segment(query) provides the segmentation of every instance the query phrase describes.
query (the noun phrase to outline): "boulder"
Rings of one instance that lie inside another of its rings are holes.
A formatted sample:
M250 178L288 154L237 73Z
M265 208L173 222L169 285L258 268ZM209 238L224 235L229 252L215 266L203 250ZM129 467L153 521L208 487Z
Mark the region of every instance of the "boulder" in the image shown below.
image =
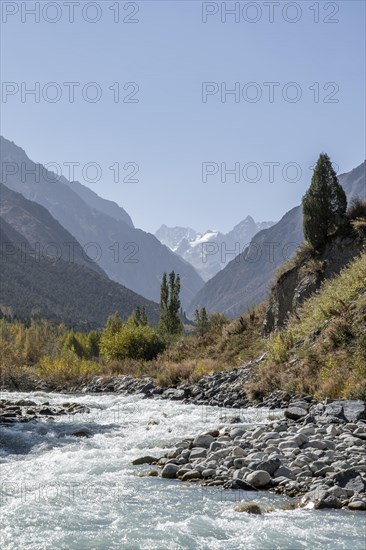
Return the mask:
M324 489L316 489L305 494L301 500L301 503L307 507L312 508L318 509L329 508L341 508L342 505L339 499L333 494L329 491Z
M282 462L278 459L270 459L266 461L262 461L255 464L251 464L250 466L253 470L260 471L265 471L269 473L271 477L280 466Z
M296 478L295 474L291 469L286 466L281 466L274 472L274 476L277 478L279 477L283 477L288 479L293 480Z
M196 470L190 470L183 475L181 479L183 481L188 481L197 479L197 480L201 478L201 473Z
M238 478L236 479L231 479L229 480L223 485L224 489L238 489L246 491L257 491L257 488L253 485L244 480Z
M351 500L353 501L349 502L348 507L350 510L358 511L362 511L366 510L366 500L356 499L358 500Z
M199 447L192 449L192 451L190 453L190 460L193 460L199 458L205 458L207 454L207 450L206 449L201 447Z
M335 484L342 488L355 493L361 493L366 491L366 482L361 476L357 470L351 468L340 472L334 475L333 478Z
M145 455L147 456L140 457L133 460L132 463L134 465L151 464L156 463L158 459L155 457L151 457L153 456Z
M244 502L239 504L233 509L238 512L246 512L250 514L261 515L262 513L260 506L254 503L252 503Z
M193 447L199 447L203 448L208 449L210 446L215 440L216 439L212 436L207 434L202 434L195 437L192 444Z
M249 484L255 486L253 487L259 488L268 486L271 482L271 477L269 473L267 471L263 470L259 470L249 474L246 476L246 480Z
M304 420L305 416L307 416L307 410L301 407L290 407L284 411L285 417L296 421L303 420Z
M163 469L161 473L161 477L164 478L171 479L175 479L177 473L180 468L180 466L175 464L169 463Z

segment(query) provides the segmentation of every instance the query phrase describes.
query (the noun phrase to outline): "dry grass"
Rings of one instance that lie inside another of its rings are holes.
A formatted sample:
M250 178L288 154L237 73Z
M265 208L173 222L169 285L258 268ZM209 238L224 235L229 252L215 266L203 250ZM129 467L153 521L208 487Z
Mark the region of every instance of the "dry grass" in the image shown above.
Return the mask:
M306 301L290 321L286 329L272 335L267 344L269 359L257 369L255 376L247 388L251 395L262 396L277 389L282 389L291 393L312 394L319 398L357 398L366 399L366 252L341 272L339 276L324 283L319 291Z

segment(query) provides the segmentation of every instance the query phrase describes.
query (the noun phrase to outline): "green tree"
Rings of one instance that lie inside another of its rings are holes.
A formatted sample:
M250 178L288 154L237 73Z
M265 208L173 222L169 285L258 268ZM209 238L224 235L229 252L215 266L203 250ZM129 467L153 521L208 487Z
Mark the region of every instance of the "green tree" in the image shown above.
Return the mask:
M106 325L103 332L105 332L111 335L113 335L117 333L120 329L122 325L122 323L118 312L117 311L113 314L115 315L110 315L107 320Z
M201 336L202 336L207 332L209 324L209 320L207 312L205 307L203 307L199 309L196 309L195 314L195 320L194 318L197 333Z
M100 340L100 336L98 332L99 331L93 330L88 333L87 342L88 353L90 358L95 358L99 356L100 349L99 348Z
M180 277L178 273L177 276L173 270L169 275L169 282L166 273L163 274L161 286L160 303L160 314L159 327L162 332L173 335L181 333L183 328L180 316L181 303L180 300Z
M332 231L344 221L347 207L347 200L346 195L342 187L339 183L335 172L332 166L330 158L327 154L322 153L319 158L315 167L310 186L307 192L302 199L303 215L303 225L305 238L315 249L319 248L325 243L327 238Z
M149 324L148 315L147 317L146 311L144 306L137 306L135 310L133 312L128 321L135 325L136 326L145 326Z
M63 345L63 349L70 350L74 352L79 358L85 357L86 353L85 352L85 346L84 348L82 341L81 343L82 336L70 331L65 335Z

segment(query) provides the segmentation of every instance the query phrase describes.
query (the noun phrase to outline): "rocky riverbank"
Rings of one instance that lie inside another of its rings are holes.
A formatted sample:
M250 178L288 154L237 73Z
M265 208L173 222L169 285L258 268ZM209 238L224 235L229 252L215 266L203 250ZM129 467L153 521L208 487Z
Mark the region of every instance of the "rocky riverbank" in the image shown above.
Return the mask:
M58 391L67 391L71 393L116 393L124 395L141 394L146 398L168 399L193 404L235 408L239 409L257 405L272 408L283 408L288 406L292 398L286 392L278 391L268 396L259 404L254 403L249 400L244 388L245 384L249 381L254 368L262 358L257 361L226 371L216 372L204 377L194 384L181 384L175 387L164 388L157 385L153 378L147 376L139 378L135 378L130 375L105 377L97 376L91 380L70 388L58 388ZM51 391L46 383L41 383L36 387L45 391ZM293 399L297 399L296 395Z
M18 400L0 399L0 424L10 424L16 422L28 422L34 420L47 419L61 415L74 415L78 413L88 413L89 409L77 403L65 403L61 405L51 405L47 402L42 404L38 404L31 400L25 399Z
M361 401L337 401L327 404L312 405L305 401L299 401L284 411L284 419L256 428L248 428L244 424L235 426L223 426L181 441L163 457L139 457L132 464L156 464L160 469L150 471L148 475L159 475L163 478L200 483L204 485L249 491L267 490L298 498L298 504L311 508L347 508L351 510L366 511L366 404Z

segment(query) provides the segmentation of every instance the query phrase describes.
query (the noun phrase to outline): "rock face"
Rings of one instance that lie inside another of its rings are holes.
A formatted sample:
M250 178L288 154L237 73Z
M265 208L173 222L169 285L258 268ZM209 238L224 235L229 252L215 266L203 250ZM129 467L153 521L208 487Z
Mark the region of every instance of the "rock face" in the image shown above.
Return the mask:
M336 275L353 259L361 253L366 243L362 238L351 235L347 237L338 236L330 240L314 259L309 257L308 269L305 265L296 266L283 273L274 286L271 291L269 303L266 313L263 328L264 334L268 334L277 329L284 327L290 315L308 298L320 287L323 281Z

